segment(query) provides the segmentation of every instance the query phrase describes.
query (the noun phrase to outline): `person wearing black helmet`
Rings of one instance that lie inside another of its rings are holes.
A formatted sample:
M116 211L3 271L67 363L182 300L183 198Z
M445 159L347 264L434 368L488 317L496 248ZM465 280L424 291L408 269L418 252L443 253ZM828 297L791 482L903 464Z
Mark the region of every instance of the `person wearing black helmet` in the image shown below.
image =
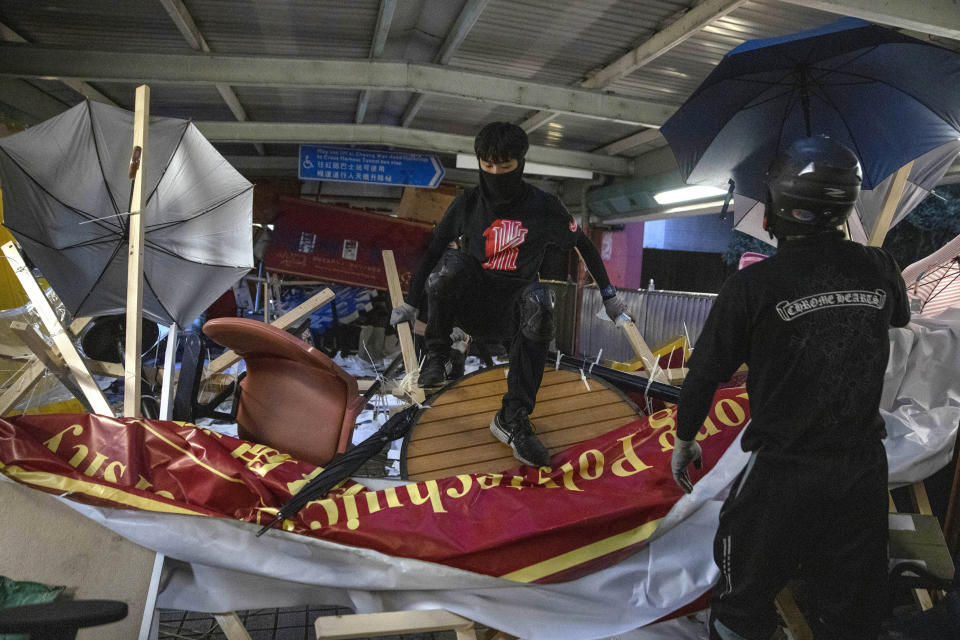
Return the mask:
M731 275L716 299L692 355L680 398L672 471L683 491L693 491L687 467L702 456L696 437L709 410L716 387L746 362L751 419L740 443L750 457L722 507L713 551L720 574L712 599L711 638L765 640L776 631L775 597L791 578L803 577L813 588L811 625L821 628L826 638L876 639L885 611L887 563L887 460L882 441L886 434L878 409L889 352L888 328L905 326L911 317L900 269L887 251L847 241L839 228L850 213L859 193L862 178L858 159L850 149L824 136L796 140L775 160L767 175L768 194L764 226L778 241L777 254Z
M484 126L474 140L479 169L480 186L470 189L453 201L436 228L430 244L410 286L406 301L392 311L390 324L413 320L422 304L427 302L426 354L419 377L420 386L433 389L447 382L451 334L455 324L474 336L510 340L507 391L490 426L493 435L512 448L515 457L528 465L548 466L550 454L534 434L528 416L533 411L549 345L554 335L554 292L538 280L538 272L550 246L566 252L577 247L599 287L607 315L614 321L625 309L607 275L600 255L558 198L523 181L524 161L529 145L526 133L517 125L497 121Z

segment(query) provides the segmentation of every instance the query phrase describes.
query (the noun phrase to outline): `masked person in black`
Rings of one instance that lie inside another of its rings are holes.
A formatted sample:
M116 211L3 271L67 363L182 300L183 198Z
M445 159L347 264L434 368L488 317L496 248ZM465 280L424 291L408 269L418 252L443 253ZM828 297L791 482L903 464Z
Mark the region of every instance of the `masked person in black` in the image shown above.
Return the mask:
M496 437L512 448L515 457L528 465L548 466L550 454L534 434L528 416L533 411L550 343L554 336L554 293L537 278L546 251L552 246L567 252L576 246L600 288L607 315L614 321L624 310L597 251L559 199L523 181L524 158L529 146L526 134L519 126L503 122L488 123L475 138L475 150L481 171L479 187L467 190L452 203L437 227L421 264L411 283L406 302L392 311L391 324L413 320L420 305L427 301L426 354L418 382L423 388L437 387L446 381L451 332L455 324L473 336L510 340L507 392L489 427Z
M888 527L887 460L882 440L887 435L878 409L889 352L888 328L906 326L911 316L900 269L887 251L847 241L838 227L846 220L860 192L860 165L852 150L824 136L796 140L773 164L766 179L769 189L764 226L779 242L776 254L733 275L718 294L693 353L681 394L672 469L679 486L691 492L687 466L701 458L696 436L709 410L716 387L746 362L751 421L741 439L743 449L752 454L722 507L713 553L721 574L712 599L711 637L726 640L767 640L776 629L775 597L791 578L803 578L814 596L807 614L819 638L876 639L885 613Z

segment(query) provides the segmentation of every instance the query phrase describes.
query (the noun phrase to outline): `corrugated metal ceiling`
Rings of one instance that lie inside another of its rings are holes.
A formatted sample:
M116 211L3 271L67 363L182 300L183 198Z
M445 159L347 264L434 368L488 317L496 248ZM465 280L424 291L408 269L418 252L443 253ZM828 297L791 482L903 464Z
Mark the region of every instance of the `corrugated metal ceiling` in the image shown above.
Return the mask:
M669 26L699 1L672 0L398 0L381 58L433 65L444 50L450 67L568 88L579 88L584 80ZM213 54L316 59L368 59L382 0L183 0L183 4ZM0 0L0 23L33 44L77 49L181 54L193 51L160 0L121 2L114 0ZM824 24L838 16L773 0L751 0L713 22L667 52L603 89L609 92L673 107L682 103L727 51L748 39L775 36ZM406 115L410 129L472 136L487 120L500 119L523 123L536 109L431 94L419 101L411 91L369 91L364 123L401 126ZM354 123L361 90L241 86L232 89L250 120L258 122ZM531 144L577 151L593 151L644 129L638 125L563 114L531 132ZM152 113L197 119L234 122L236 118L213 85L153 84ZM27 80L48 99L66 108L82 99L81 95L54 80ZM134 83L90 79L90 84L123 107L132 108ZM456 47L443 49L462 14L474 17ZM649 142L617 152L628 159L663 143ZM7 104L0 93L0 112L30 120L30 114ZM290 144L265 145L266 155L288 154ZM230 145L254 153L254 145Z

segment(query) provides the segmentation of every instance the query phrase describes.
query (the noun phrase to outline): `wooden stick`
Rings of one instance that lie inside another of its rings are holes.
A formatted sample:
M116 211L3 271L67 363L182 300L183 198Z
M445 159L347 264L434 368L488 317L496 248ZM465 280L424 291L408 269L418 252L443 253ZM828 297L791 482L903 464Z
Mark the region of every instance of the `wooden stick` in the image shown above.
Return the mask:
M870 232L868 240L868 246L881 246L891 224L892 219L900 202L909 175L915 161L911 161L899 169L895 175L875 226Z
M622 323L623 329L632 347L637 355L643 362L649 378L656 381L669 384L667 376L663 370L657 366L657 360L643 338L633 321L628 320Z
M0 247L10 265L59 351L72 375L77 381L87 401L95 413L112 416L113 412L76 349L66 330L60 322L50 303L25 264L15 244L11 240ZM43 367L38 372L42 373Z
M409 375L419 371L418 363L410 325L403 321L396 326L406 373ZM396 266L393 250L384 250L382 253L387 281L392 307L397 307L404 303L401 284ZM413 396L413 401L420 403L426 398L423 391L419 386L415 386Z
M434 631L455 630L457 640L476 639L474 622L468 619L442 609L430 609L339 616L320 616L315 623L316 636L318 640L345 640L355 638L371 638L386 636L429 633Z
M295 308L270 323L274 327L285 329L316 310L333 300L335 295L329 288L325 288ZM214 359L208 366L205 372L209 375L222 371L241 359L232 349Z
M92 409L86 400L80 387L72 377L61 356L39 335L34 327L23 322L15 321L10 323L10 330L15 335L27 346L44 366L48 370L55 375L64 387L71 393L83 404L86 411L90 412Z
M143 268L144 227L140 216L145 202L144 180L146 169L150 91L148 86L142 85L136 88L133 139L133 152L130 177L134 180L128 224L127 289L125 327L125 366L123 415L131 417L141 417L141 380Z

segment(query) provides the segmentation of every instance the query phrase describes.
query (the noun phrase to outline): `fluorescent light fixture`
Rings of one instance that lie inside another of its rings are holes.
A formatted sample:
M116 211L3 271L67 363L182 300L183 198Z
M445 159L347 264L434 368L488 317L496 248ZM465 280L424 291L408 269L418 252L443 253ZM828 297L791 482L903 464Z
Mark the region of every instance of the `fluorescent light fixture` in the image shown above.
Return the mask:
M660 204L670 204L698 200L713 196L725 195L727 191L719 188L708 186L691 186L660 192L654 195L656 202Z
M527 161L524 167L524 173L537 175L563 177L588 180L594 177L593 171L561 166L544 164ZM457 154L456 164L456 168L461 169L468 169L479 170L478 160L475 155L467 154Z
M721 207L723 204L724 200L715 200L672 207L664 209L661 213L668 214L672 214Z

